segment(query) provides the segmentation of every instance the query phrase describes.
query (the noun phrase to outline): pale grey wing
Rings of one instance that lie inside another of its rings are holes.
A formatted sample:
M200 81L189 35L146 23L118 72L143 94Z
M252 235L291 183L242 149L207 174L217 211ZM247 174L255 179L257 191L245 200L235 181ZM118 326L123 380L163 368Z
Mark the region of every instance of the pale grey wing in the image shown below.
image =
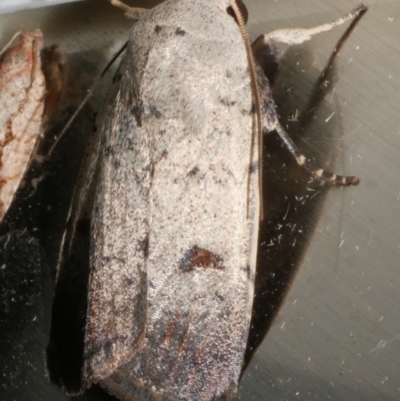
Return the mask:
M145 259L148 245L148 195L151 175L147 140L137 135L140 114L137 87L129 62L125 56L115 75L111 94L101 115L99 126L100 134L103 138L99 162L99 177L93 209L91 227L91 247L90 274L88 286L88 297L87 320L85 332L84 379L87 385L109 375L118 366L130 360L144 334L147 304L147 285Z
M257 139L252 138L252 100L247 61L241 36L234 20L208 0L173 0L165 3L153 10L135 26L126 56L134 60L142 103L142 125L137 131L136 144L149 143L151 184L147 193L148 251L146 256L148 286L146 331L144 339L130 361L116 369L110 377L99 382L108 391L123 400L149 399L198 401L231 399L235 396L245 350L251 313L258 227ZM140 228L142 215L136 215Z

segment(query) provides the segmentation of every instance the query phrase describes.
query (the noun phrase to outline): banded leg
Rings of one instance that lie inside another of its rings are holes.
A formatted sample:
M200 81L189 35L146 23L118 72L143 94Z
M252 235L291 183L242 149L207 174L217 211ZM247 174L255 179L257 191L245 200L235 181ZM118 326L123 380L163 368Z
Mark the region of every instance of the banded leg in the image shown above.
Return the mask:
M304 156L281 125L278 123L275 129L285 146L294 157L299 165L305 168L311 175L320 180L328 182L334 185L342 186L353 185L357 185L360 181L357 177L353 176L343 176L332 173L321 168L316 168L311 161Z
M284 43L291 45L296 44L300 44L311 39L315 35L320 33L329 31L338 26L362 16L367 11L367 7L361 3L349 13L333 22L324 24L310 28L296 28L280 29L260 36L256 41L261 40L268 44L272 41Z
M140 19L148 10L148 9L136 7L131 7L125 4L119 0L109 0L111 4L119 8L123 11L124 11L125 15L126 16L131 19L136 20Z
M339 41L335 50L331 57L318 82L319 86L323 80L334 61L341 47L361 17L367 9L364 5L359 5L348 14L331 23L324 24L313 28L305 29L285 29L274 31L269 34L260 35L252 45L254 57L261 68L270 84L274 82L278 71L278 61L277 54L274 42L278 41L290 44L299 44L310 39L314 35L318 33L325 32L350 20L354 21ZM279 122L275 110L275 106L271 101L272 96L269 89L265 83L259 82L260 86L267 93L262 93L263 107L265 112L263 118L263 128L264 132L276 131L287 148L294 157L299 165L303 167L313 176L322 181L330 182L334 185L353 185L358 184L359 179L353 176L348 177L334 174L319 168L315 168L312 162L304 156L291 139ZM312 103L318 103L321 99L321 92L315 91L313 98Z
M353 19L352 30L363 14L367 11L367 7L362 4L360 4L349 13L333 22L324 24L310 28L295 28L281 29L265 34L260 35L252 44L253 55L256 61L262 68L269 81L270 85L274 84L278 71L278 56L275 42L285 43L291 45L296 44L300 44L311 39L315 35L321 33L326 32Z

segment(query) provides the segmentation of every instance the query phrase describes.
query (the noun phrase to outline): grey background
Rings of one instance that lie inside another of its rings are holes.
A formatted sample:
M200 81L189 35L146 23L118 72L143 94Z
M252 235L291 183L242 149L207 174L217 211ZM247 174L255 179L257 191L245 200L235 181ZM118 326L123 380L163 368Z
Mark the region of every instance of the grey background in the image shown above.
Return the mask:
M400 1L366 1L369 10L350 37L338 57L334 82L322 105L322 109L316 117L323 128L313 140L337 150L336 164L328 167L339 173L356 175L361 178L360 186L344 189L334 188L329 191L320 213L313 215L314 233L307 237L302 263L286 299L265 339L244 374L240 387L242 400L396 400L400 398L400 331L399 312L400 194L399 159L397 155L400 150L399 74ZM87 1L0 16L0 43L4 44L17 29L42 28L47 44L57 43L73 62L82 66L75 85L85 84L102 69L109 57L126 40L131 23L105 1ZM20 330L22 340L8 361L2 361L4 382L1 387L3 400L61 400L69 398L45 379L42 354L47 342L52 283L48 279L40 304L42 318L30 323L29 330ZM275 0L246 1L250 16L248 27L253 39L261 33L284 27L307 27L333 20L349 11L356 3L343 0ZM295 52L308 54L307 64L285 62L285 67L307 82L314 76L309 71L322 71L344 28L338 28L295 48ZM48 255L49 270L54 269L55 255ZM306 103L299 95L295 100L299 109ZM325 133L334 129L340 133L332 139ZM284 58L287 46L279 46L280 55Z
M244 376L242 383L242 393L247 400L271 399L276 400L344 399L359 400L395 400L400 398L400 334L399 311L400 198L399 159L398 153L400 149L399 74L400 3L396 1L366 1L369 9L342 50L338 62L337 81L334 86L340 107L330 121L340 118L342 126L341 155L336 166L338 172L355 174L361 178L359 187L331 190L322 212L299 273L288 296L271 329ZM288 1L266 2L257 1L249 5L251 32L268 31L284 26L309 26L331 20L353 6L350 1ZM306 46L312 49L316 62L326 57L336 40L338 32L333 31L316 38Z

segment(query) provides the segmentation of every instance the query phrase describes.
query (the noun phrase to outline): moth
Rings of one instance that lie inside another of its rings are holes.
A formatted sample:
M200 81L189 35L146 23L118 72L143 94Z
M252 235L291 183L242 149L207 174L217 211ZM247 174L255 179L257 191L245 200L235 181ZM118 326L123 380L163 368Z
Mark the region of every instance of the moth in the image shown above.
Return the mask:
M44 50L44 41L42 32L37 29L32 31L18 31L0 53L0 200L0 222L2 221L12 202L16 193L33 159L37 158L38 145L60 96L62 89L64 77L62 73L65 61L58 47L54 45ZM15 45L10 47L16 38L20 39Z
M262 150L262 134L276 131L299 164L317 179L339 185L357 184L358 178L335 175L317 168L298 150L279 122L270 87L278 68L274 42L301 43L316 34L360 17L366 9L362 4L335 22L309 29L285 29L262 35L250 47L244 28L244 4L230 0L168 0L149 11L131 9L114 0L117 5L139 20L134 26L103 110L99 114L97 129L76 190L60 255L53 309L52 333L48 351L48 365L51 379L72 393L96 383L120 400L235 400L246 346L252 309L261 203L260 197Z
M13 199L15 193L31 160L39 136L42 132L41 125L44 106L45 89L45 79L41 67L40 53L43 47L43 36L40 30L29 32L18 32L14 37L19 36L19 41L15 46L8 48L9 44L3 49L0 60L0 102L2 106L0 111L0 222L2 221Z

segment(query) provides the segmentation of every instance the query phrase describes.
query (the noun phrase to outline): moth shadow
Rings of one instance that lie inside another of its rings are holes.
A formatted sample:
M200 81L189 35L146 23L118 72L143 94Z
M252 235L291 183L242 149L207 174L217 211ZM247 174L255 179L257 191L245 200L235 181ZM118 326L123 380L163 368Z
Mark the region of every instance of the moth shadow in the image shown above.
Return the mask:
M52 155L48 155L48 151L57 136L61 131L71 110L76 110L76 100L68 96L67 102L57 101L53 112L47 122L45 130L27 171L0 226L0 266L4 266L0 289L5 307L0 317L0 326L2 330L2 344L5 350L1 354L4 361L4 387L11 388L9 396L17 397L19 384L13 380L17 375L26 388L28 384L35 388L44 376L45 367L42 355L50 325L50 310L53 296L57 257L72 194L88 137L81 133L93 130L93 123L82 113L76 119L73 129L79 135L66 135L62 145ZM35 361L36 370L32 376L31 359ZM69 56L70 66L74 69L74 60ZM32 309L36 313L31 319L27 317L32 314ZM76 71L74 78L81 73ZM39 348L34 342L41 344Z
M311 240L324 204L329 188L312 179L307 171L299 166L291 155L283 146L276 133L271 133L264 136L263 188L264 206L264 219L260 225L257 267L252 319L242 373L246 368L255 352L266 336L294 280ZM314 160L316 164L334 171L334 162L339 152L337 145L342 134L341 119L335 118L326 123L326 117L333 114L339 115L339 105L332 91L336 77L334 64L328 66L322 80L320 71L313 67L313 54L304 47L293 46L288 50L280 61L280 72L273 91L280 121L303 154Z
M68 259L64 261L61 269L59 261L59 250L63 248L63 235L69 232L71 222L65 223L74 193L78 175L85 157L85 150L96 133L95 130L94 115L91 106L87 105L76 117L57 146L52 157L53 172L46 184L46 199L51 199L52 204L57 206L44 225L43 230L43 241L47 238L52 238L55 244L49 248L51 265L55 267L53 278L55 285L52 303L49 344L46 350L47 358L47 367L50 380L66 391L69 395L78 394L82 391L82 374L84 343L84 331L86 320L87 297L89 272L90 216L79 221L75 229L74 241L71 245L72 250ZM93 78L98 74L90 61L91 57L96 60L98 53L84 52L70 56L71 67L73 71L71 79L75 79L81 89L75 91L70 97L70 106L67 113L68 117L75 111L83 96L92 83ZM111 79L111 73L97 89L95 100L91 99L90 103L97 111L107 90L107 85ZM88 71L93 71L93 75L88 75ZM58 133L62 130L58 126Z

